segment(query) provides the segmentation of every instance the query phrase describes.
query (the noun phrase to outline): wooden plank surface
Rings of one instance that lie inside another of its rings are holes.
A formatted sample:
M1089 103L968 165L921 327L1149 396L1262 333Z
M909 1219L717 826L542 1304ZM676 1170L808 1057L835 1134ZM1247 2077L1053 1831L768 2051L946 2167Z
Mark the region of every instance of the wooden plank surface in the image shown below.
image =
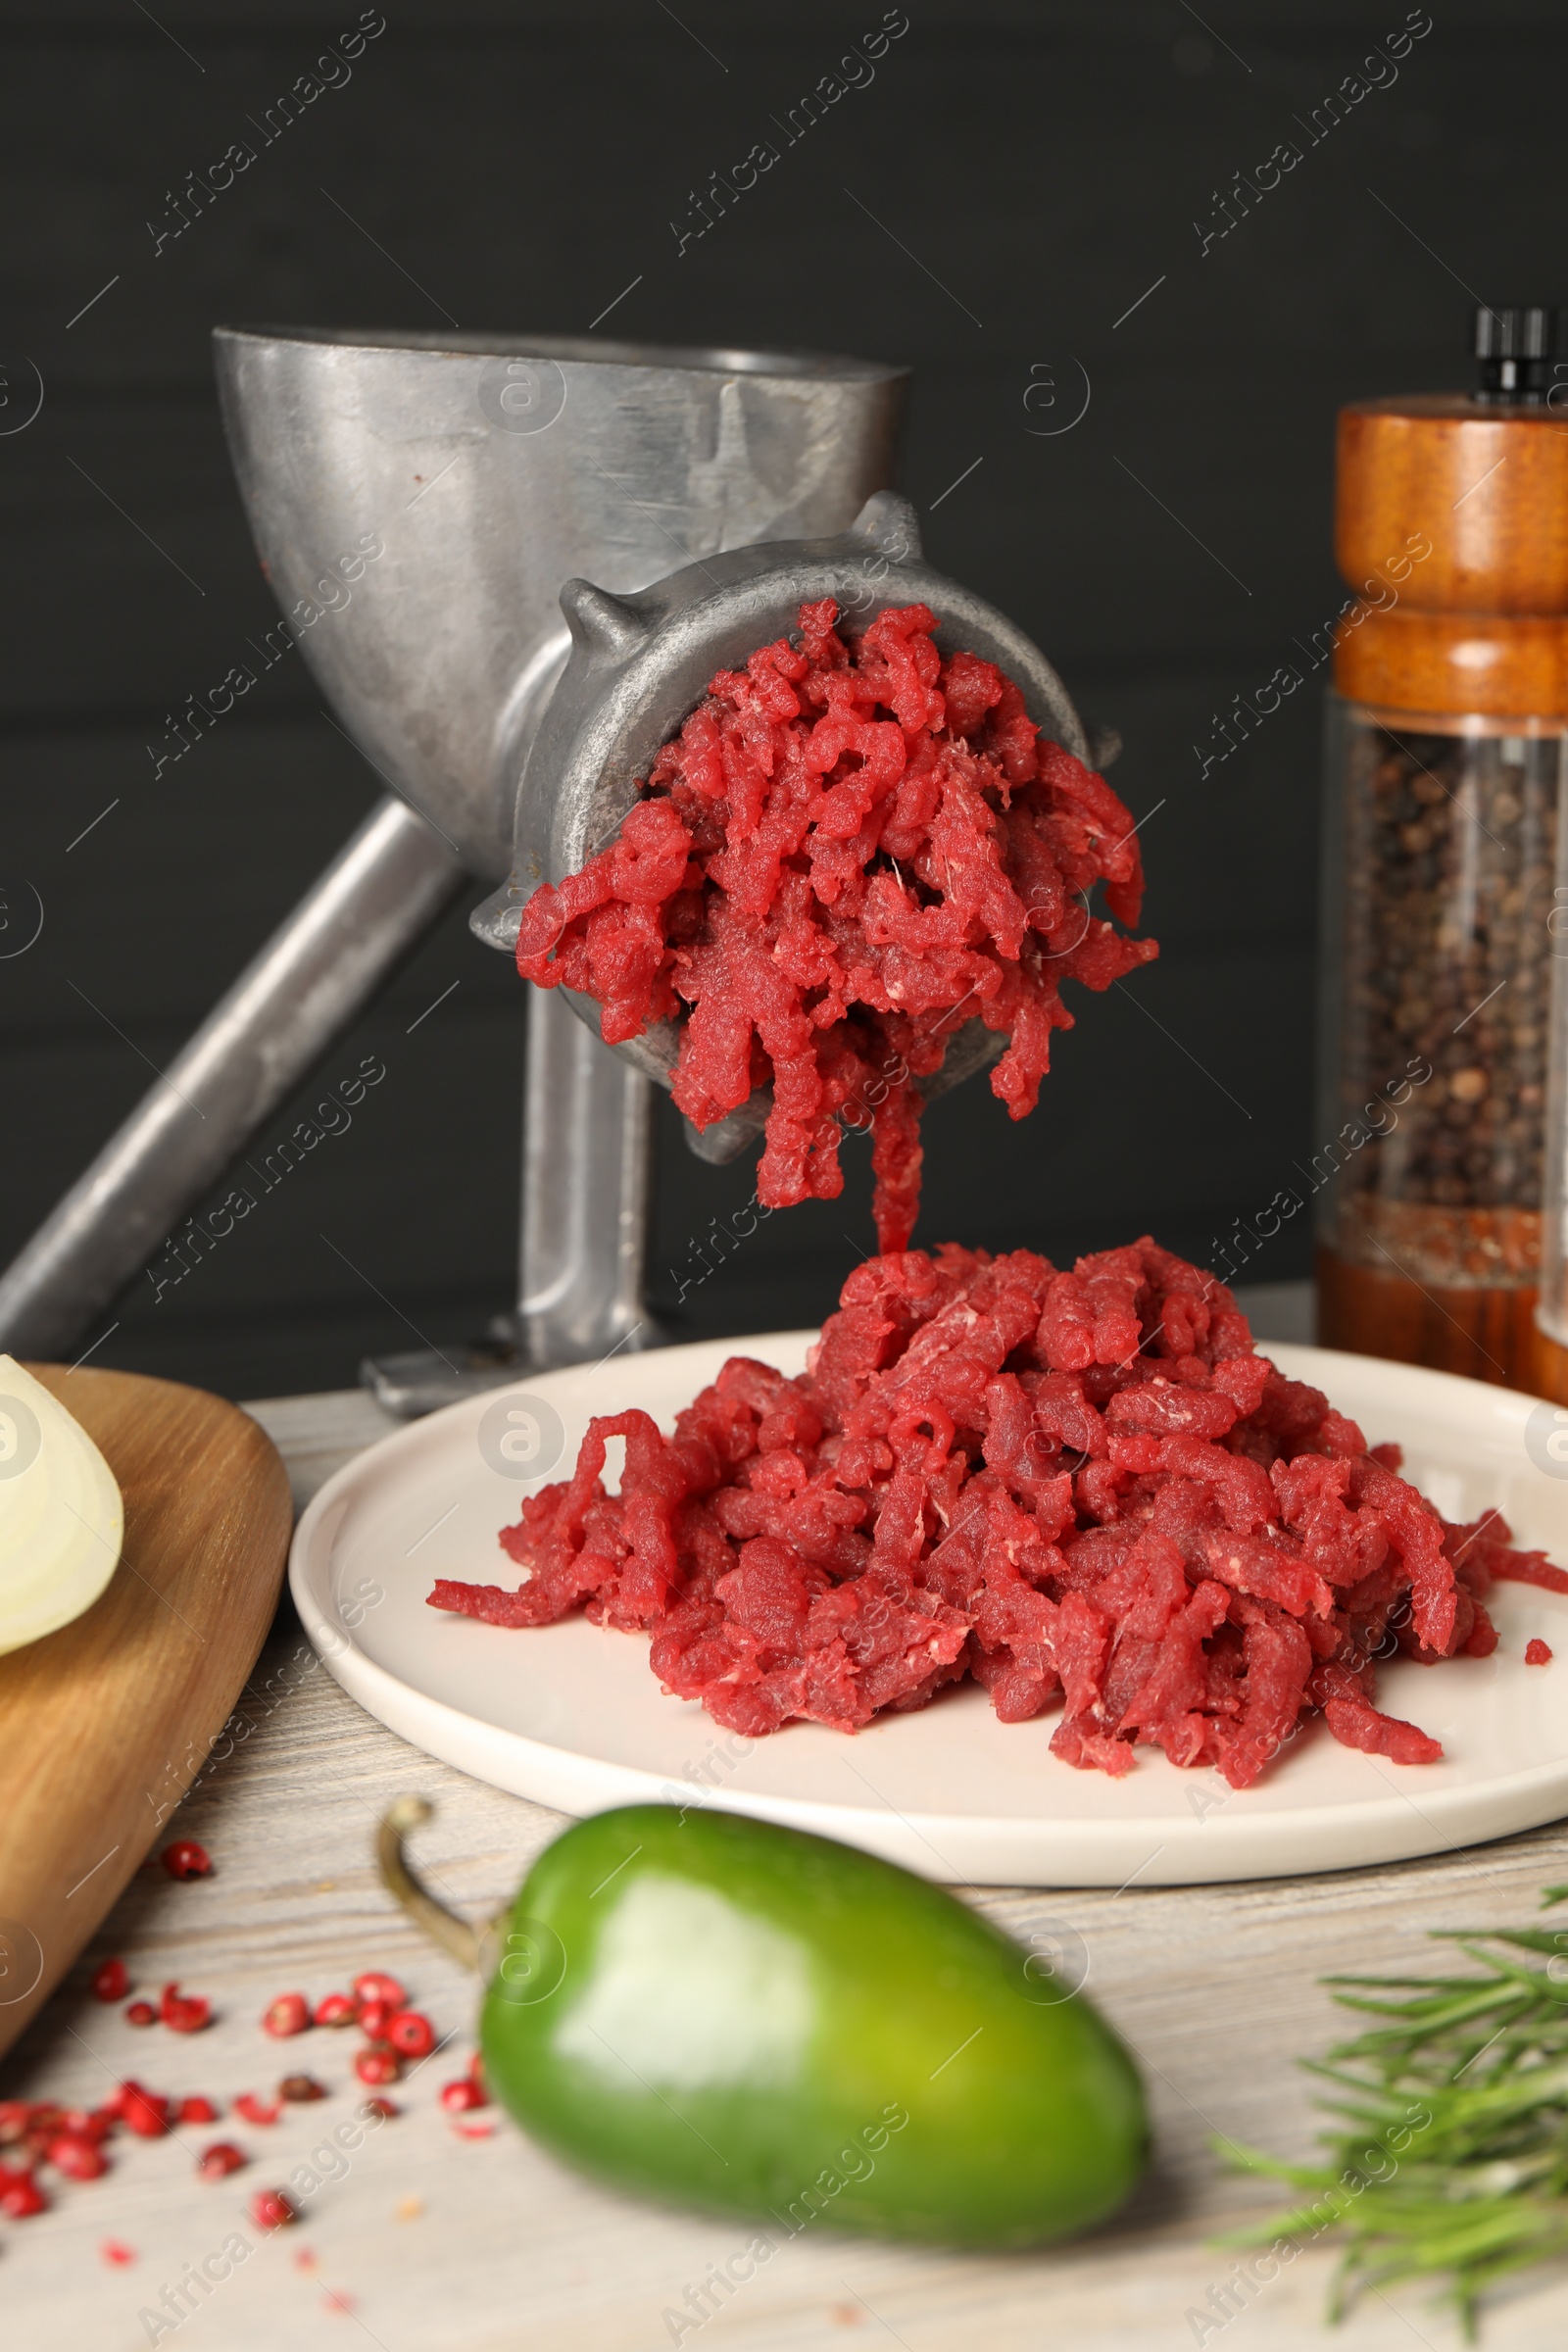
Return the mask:
M229 2096L304 2067L328 2086L328 2098L265 2130L232 2123L117 2146L106 2180L64 2189L50 2214L0 2229L7 2346L108 2352L174 2338L211 2352L302 2352L359 2342L398 2352L652 2352L674 2341L763 2352L900 2342L910 2352L1147 2352L1226 2338L1228 2352L1446 2352L1455 2330L1413 2289L1367 2302L1338 2338L1321 2325L1330 2257L1308 2248L1221 2330L1205 2323L1237 2258L1211 2245L1215 2230L1273 2202L1210 2153L1211 2134L1304 2154L1314 2129L1305 2085L1290 2061L1329 2037L1334 2012L1316 1978L1330 1969L1408 1965L1428 1927L1526 1919L1542 1883L1568 1875L1568 1838L1560 1828L1391 1868L1215 1888L978 1892L980 1908L1024 1936L1057 1920L1084 1940L1091 1991L1138 2052L1152 2093L1158 2160L1132 2209L1097 2237L1061 2252L993 2261L803 2231L698 2328L680 2326L687 2291L746 2244L747 2230L636 2205L580 2182L504 2126L485 2140L461 2139L438 2105L437 2087L466 2063L472 1987L407 1927L379 1888L368 1861L371 1828L391 1795L420 1788L440 1807L417 1851L450 1899L473 1911L502 1900L558 1819L420 1756L338 1691L285 1612L210 1766L177 1818L215 1855L215 1878L182 1886L139 1873L92 1948L124 1952L143 1986L173 1977L214 1998L219 2020L199 2037L137 2032L84 1994L84 1962L6 2065L0 2094L92 2100L126 2071L157 2088ZM392 2093L403 2110L306 2199L300 2226L264 2242L245 2217L255 2188L282 2184L355 2107L350 2035L268 2042L256 2023L270 1995L296 1986L316 1997L368 1965L393 1968L453 2042ZM279 1439L301 1495L388 1424L358 1396L285 1400L254 1408ZM1568 2277L1534 2277L1493 2307L1484 2335L1493 2352L1543 2352L1568 2335ZM176 2328L160 2298L237 2232L250 2250ZM220 2134L253 2152L250 2168L215 2184L194 2179L196 2153ZM98 2250L112 2236L136 2251L134 2265L111 2268Z
M124 1504L123 1545L112 1580L88 1610L42 1639L0 1658L0 2050L22 2031L118 1895L183 1794L250 1671L275 1609L289 1536L289 1494L279 1456L251 1417L199 1389L123 1373L38 1364L28 1368L93 1437L119 1484Z

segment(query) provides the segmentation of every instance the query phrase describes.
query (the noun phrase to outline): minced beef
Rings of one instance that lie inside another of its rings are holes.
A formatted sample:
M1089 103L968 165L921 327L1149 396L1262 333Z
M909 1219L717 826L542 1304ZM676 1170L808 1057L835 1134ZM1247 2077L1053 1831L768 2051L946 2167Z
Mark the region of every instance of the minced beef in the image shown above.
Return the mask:
M752 654L744 671L724 671L660 757L612 846L560 885L541 885L524 909L516 950L519 972L544 988L564 984L598 1001L607 1043L627 1042L662 1019L680 1022L674 1102L702 1130L771 1088L757 1197L769 1209L840 1195L842 1128L870 1128L879 1248L904 1250L914 1229L920 1188L919 1081L939 1069L950 1038L974 1017L1009 1040L990 1082L1015 1120L1034 1108L1054 1031L1074 1026L1059 987L1069 977L1099 991L1158 953L1154 941L1129 939L1090 906L1098 884L1115 920L1136 926L1144 885L1130 813L1104 781L1029 721L1020 691L993 664L961 650L944 659L931 638L937 619L923 604L880 612L852 652L836 631L837 606L830 599L801 607L799 646L784 638Z
M1286 1378L1261 1354L1225 1286L1146 1239L1059 1270L1027 1250L995 1256L955 1246L871 1258L854 1271L799 1378L739 1356L679 1416L668 1440L641 1409L593 1419L571 1477L531 1496L499 1541L524 1576L516 1590L438 1581L430 1604L503 1626L542 1626L582 1607L601 1626L651 1635L651 1665L665 1689L751 1737L804 1718L853 1733L884 1710L916 1708L967 1674L984 1686L1004 1722L1060 1710L1051 1749L1072 1765L1124 1775L1140 1742L1246 1788L1314 1712L1342 1743L1413 1765L1438 1758L1440 1742L1375 1706L1377 1661L1399 1652L1429 1663L1496 1646L1484 1596L1504 1576L1568 1592L1568 1574L1513 1547L1500 1515L1449 1526L1399 1473L1397 1447L1375 1446L1314 1388ZM602 1484L608 1440L626 1444L618 1495Z

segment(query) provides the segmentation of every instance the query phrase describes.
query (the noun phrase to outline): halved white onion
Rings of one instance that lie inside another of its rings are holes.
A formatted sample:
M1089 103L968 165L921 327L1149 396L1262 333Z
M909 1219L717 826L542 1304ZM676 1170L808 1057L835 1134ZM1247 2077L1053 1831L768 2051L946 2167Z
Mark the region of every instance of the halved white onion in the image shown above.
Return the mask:
M123 1502L117 1483L95 1443L54 1396L9 1355L0 1354L0 1654L40 1639L84 1612L109 1583L122 1552Z

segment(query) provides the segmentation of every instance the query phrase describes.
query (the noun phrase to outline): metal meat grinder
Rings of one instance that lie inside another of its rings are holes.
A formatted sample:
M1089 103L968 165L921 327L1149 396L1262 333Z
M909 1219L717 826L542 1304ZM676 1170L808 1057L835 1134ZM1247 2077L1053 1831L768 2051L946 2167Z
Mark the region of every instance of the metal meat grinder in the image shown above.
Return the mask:
M794 627L802 600L835 595L853 636L884 606L925 600L942 615L939 643L966 646L1006 667L1052 737L1087 757L1083 727L1054 670L1004 614L923 564L913 510L889 492L906 377L897 368L810 353L667 349L581 340L220 328L214 337L224 426L263 565L304 658L338 720L391 789L0 1280L0 1348L44 1354L69 1347L236 1156L466 883L502 884L471 917L480 939L512 951L523 902L541 879L560 880L612 839L657 751L701 698L710 675ZM531 1371L659 1342L643 1294L651 1172L651 1081L670 1082L674 1031L606 1050L592 1003L529 989L518 1303L458 1368L432 1349L368 1363L364 1374L388 1409L411 1415ZM982 1066L1002 1046L975 1020L956 1037L928 1094ZM708 1159L729 1159L762 1127L762 1095L692 1144Z

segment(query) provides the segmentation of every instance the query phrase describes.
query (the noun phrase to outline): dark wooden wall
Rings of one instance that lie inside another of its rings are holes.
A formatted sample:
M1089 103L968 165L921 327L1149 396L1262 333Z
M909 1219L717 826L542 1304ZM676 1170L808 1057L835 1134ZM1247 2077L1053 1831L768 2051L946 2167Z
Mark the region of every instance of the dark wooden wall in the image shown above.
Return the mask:
M1442 0L1396 69L1360 63L1407 22L1402 0L1205 0L1206 24L1177 0L907 0L908 30L709 235L677 249L693 187L732 164L884 18L880 0L783 9L702 0L385 0L385 30L212 208L155 250L186 172L203 171L360 16L356 1L162 0L156 24L127 0L53 0L0 14L11 327L1 426L45 395L36 420L0 438L6 753L0 868L15 938L38 890L43 935L0 966L4 1133L0 1257L10 1256L370 803L376 781L327 723L301 663L285 662L190 757L156 780L146 745L275 617L229 478L213 391L207 330L221 319L580 332L634 276L614 330L647 340L807 343L906 361L917 371L906 486L927 508L933 560L1011 611L1128 747L1114 778L1144 825L1159 963L1105 1000L1084 997L1036 1117L1014 1129L982 1084L932 1109L922 1235L1072 1253L1149 1230L1191 1254L1265 1204L1309 1154L1319 673L1229 758L1202 769L1216 712L1262 685L1339 605L1328 541L1333 415L1347 397L1464 382L1466 305L1562 295L1561 91L1568 20L1550 4ZM96 1360L173 1373L239 1395L351 1381L361 1352L463 1334L509 1300L514 1260L522 1002L506 962L471 943L456 910L321 1070L329 1081L373 1052L388 1070L348 1132L318 1151L176 1294L133 1285ZM862 1145L844 1200L777 1215L685 1300L693 1331L817 1318L869 1235ZM750 1167L711 1172L688 1157L665 1104L655 1263L667 1298L714 1214L748 1198ZM1218 197L1286 140L1301 159L1226 235ZM1308 1241L1298 1218L1255 1264L1260 1280L1303 1272ZM1312 143L1313 111L1354 72L1383 77Z

